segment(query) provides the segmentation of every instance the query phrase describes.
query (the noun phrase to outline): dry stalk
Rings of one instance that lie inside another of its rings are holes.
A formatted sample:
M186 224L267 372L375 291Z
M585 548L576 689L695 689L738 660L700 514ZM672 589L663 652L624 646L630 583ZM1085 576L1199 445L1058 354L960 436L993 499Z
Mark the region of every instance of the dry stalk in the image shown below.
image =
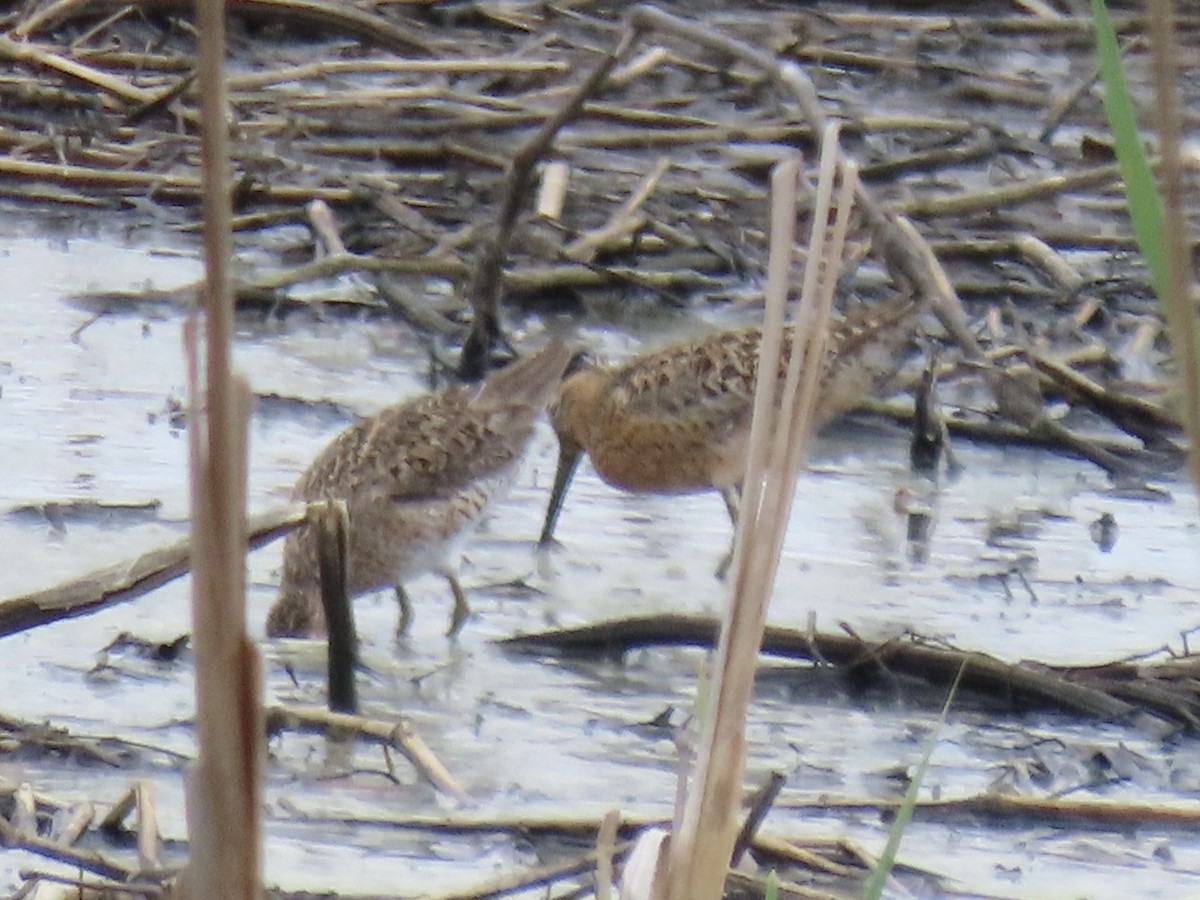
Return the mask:
M598 63L565 102L542 125L530 140L517 151L508 167L501 204L494 224L475 261L466 293L474 312L473 326L463 347L458 374L466 380L479 380L486 372L492 347L500 336L498 316L503 268L520 210L531 184L535 165L549 150L562 127L582 110L585 102L599 90L620 58L624 56L633 40L633 33L626 30L612 51Z
M203 294L205 329L205 391L201 394L198 356L193 342L188 355L190 411L189 435L193 547L193 641L196 659L196 722L198 758L187 784L190 860L180 880L181 895L194 899L214 897L244 900L261 897L261 793L265 727L262 705L261 659L245 628L244 570L246 546L245 496L248 421L252 396L247 382L232 375L233 296L229 266L232 252L228 133L223 68L225 50L223 1L197 0L198 66L202 117L201 160L206 282ZM194 342L197 329L187 329Z
M396 59L334 60L323 59L318 62L273 69L235 76L228 80L229 90L246 91L311 79L322 79L334 75L366 75L420 73L439 75L480 73L494 76L501 73L562 73L568 68L565 64L557 61L492 58L430 60Z
M5 36L0 36L0 57L10 62L27 64L34 68L51 70L93 87L105 94L126 102L145 103L153 99L153 94L118 78L32 44L14 41Z
M597 857L595 893L596 900L612 900L613 892L613 859L621 818L619 812L614 809L605 814L597 831L596 845Z
M1195 302L1193 296L1194 282L1184 206L1184 188L1181 152L1181 112L1179 79L1183 77L1175 28L1175 9L1171 0L1150 0L1148 10L1161 156L1160 175L1163 200L1163 227L1168 273L1168 297L1161 298L1172 337L1172 347L1184 396L1184 418L1190 445L1189 461L1193 485L1200 491L1200 359L1198 355Z
M137 846L139 871L144 873L158 871L162 866L160 852L161 840L158 825L158 819L156 807L157 799L156 783L148 779L140 779L135 788L136 803L138 815Z
M854 201L865 217L877 250L895 281L900 287L914 286L926 301L967 358L980 359L982 351L966 323L961 303L942 267L922 236L914 228L904 229L902 218L882 208L865 185L858 183ZM630 14L630 23L640 31L658 29L720 51L765 73L798 105L812 130L823 135L828 119L820 103L815 85L797 64L780 61L771 54L697 24L675 17L649 4L639 4ZM838 148L839 159L848 161Z
M347 248L342 239L340 231L332 209L323 200L315 199L306 205L305 210L310 227L314 231L322 246L325 254L332 256L343 256L348 254Z
M783 386L775 378L761 377L757 381L742 504L733 557L730 601L725 612L713 668L710 713L706 716L688 796L670 847L668 896L672 900L717 900L720 896L737 834L736 819L745 764L744 726L776 570L825 356L824 340L857 176L855 168L838 159L837 126L824 129L821 164L804 284L796 319L796 333ZM795 222L799 160L792 159L777 166L772 177L771 236L763 339L758 364L760 374L779 371ZM840 191L834 201L834 175L841 174ZM836 218L830 228L829 212L836 206Z
M904 204L900 207L905 214L926 218L977 213L1022 203L1047 200L1057 195L1085 189L1119 184L1120 178L1119 167L1116 163L1100 165L1086 170L1060 175L1056 174L1040 179L1031 179L989 190L936 197L918 198Z
M469 794L421 737L410 720L402 718L397 721L386 721L319 708L288 706L274 706L269 712L273 731L285 728L307 731L334 732L372 740L398 751L412 764L419 774L442 793L464 805L472 802Z
M538 216L553 221L561 219L565 201L570 171L569 165L561 160L556 160L546 165L543 171L536 206Z
M638 213L671 165L670 158L659 158L652 170L639 183L631 195L609 219L605 225L581 236L566 246L563 253L566 258L576 261L589 262L594 259L598 250L606 245L616 243L631 236L645 223Z
M241 10L277 22L289 21L308 28L327 28L355 35L369 44L390 49L399 55L434 55L433 50L409 29L401 28L350 4L328 2L324 0L239 0L235 5ZM34 34L50 30L63 24L79 13L106 7L119 9L128 6L127 0L58 0L36 11L13 29L14 36L24 39ZM150 0L137 6L165 10L187 8L193 5L190 0ZM197 24L204 20L198 14Z

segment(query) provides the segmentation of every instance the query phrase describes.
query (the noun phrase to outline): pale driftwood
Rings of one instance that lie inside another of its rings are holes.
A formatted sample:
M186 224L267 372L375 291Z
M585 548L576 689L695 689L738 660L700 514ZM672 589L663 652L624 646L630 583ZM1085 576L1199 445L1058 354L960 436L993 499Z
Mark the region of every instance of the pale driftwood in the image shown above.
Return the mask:
M595 878L596 882L596 900L612 900L614 888L614 876L613 865L616 843L621 820L619 812L611 809L603 818L597 831L596 844L597 861Z
M23 834L11 825L6 818L0 815L0 840L9 849L21 849L99 876L128 883L134 881L136 874L134 870L98 853L77 850L58 842L39 837L35 834L29 835Z
M191 539L183 538L128 560L96 570L57 586L0 601L0 637L52 622L92 613L112 605L137 598L187 573L191 564ZM249 547L256 548L271 542L305 521L307 513L303 506L290 505L265 512L251 518L248 523Z
M269 709L268 716L274 729L282 725L299 729L325 731L334 730L349 734L357 734L374 740L399 751L429 783L448 796L464 804L470 802L470 796L417 733L409 720L385 721L321 709L291 706L277 706Z
M16 834L22 837L37 836L39 831L36 813L36 804L31 786L27 783L23 783L17 789L14 795L13 809L10 815L10 824Z
M347 254L347 249L342 239L339 227L333 212L325 201L313 200L308 203L305 208L310 227L321 241L326 255L338 255Z
M136 803L138 824L136 841L138 854L139 871L144 873L157 871L161 869L160 847L161 839L159 831L156 804L157 789L155 783L149 779L140 779L135 787Z
M1061 452L1068 452L1069 448L1060 443L1051 435L1037 435L1024 428L1005 421L962 418L948 416L944 419L951 434L992 443L1026 445ZM907 400L879 400L869 399L859 406L861 411L886 417L905 424L911 423L913 418L913 404ZM1132 458L1140 452L1139 442L1131 438L1090 437L1088 441L1094 447L1111 455Z
M1037 351L1027 351L1025 355L1029 362L1052 383L1084 402L1095 411L1107 417L1119 427L1149 444L1165 440L1166 435L1178 433L1182 427L1178 417L1168 409L1156 403L1114 389L1095 382L1068 365Z
M100 830L113 835L119 834L124 828L124 821L136 808L137 797L135 788L131 787L121 797L116 803L112 804L108 812L102 820L99 826Z
M536 211L538 216L553 221L561 219L569 181L570 168L568 164L560 160L549 163L544 167L537 196Z
M982 816L1019 822L1056 823L1065 826L1084 824L1097 828L1112 827L1123 831L1132 826L1159 826L1193 829L1200 825L1200 805L1175 801L1169 804L1126 802L1098 799L1078 799L1066 797L1033 797L990 792L961 798L937 800L919 800L916 807L924 821L967 819L977 822ZM782 809L824 811L837 810L887 813L896 810L902 801L894 798L874 798L863 801L825 797L815 801L789 800L776 804Z
M74 845L91 826L95 819L95 805L90 801L85 801L72 806L69 816L57 826L52 838L65 845Z
M1053 820L1084 822L1123 829L1133 825L1158 825L1191 829L1200 826L1200 802L1146 803L1093 798L1051 797L1029 797L988 793L939 800L919 799L916 808L929 810L931 815L948 817L993 814L1009 818L1038 820L1043 815ZM597 835L605 819L590 815L562 814L478 814L467 811L440 815L421 814L355 818L302 807L299 814L307 821L339 829L363 825L439 835L500 833L554 833L577 840ZM784 843L776 829L755 836L751 846L832 874L847 874L844 868L805 848L845 846L840 840L809 839ZM774 803L780 810L824 812L836 810L885 814L895 810L903 800L897 797L840 798L826 795L817 797L789 796ZM619 833L665 823L661 816L622 812L618 823ZM288 813L275 813L277 819L286 820Z
M727 286L728 280L705 274L705 270L716 270L723 264L719 255L701 250L677 257L678 268L661 271L643 271L633 267L572 264L515 267L501 274L505 289L527 292L572 288L592 288L632 282L658 292L711 289ZM235 285L239 304L252 305L290 303L299 306L311 305L311 300L290 298L285 290L299 284L360 272L378 275L420 275L455 279L467 276L468 267L455 257L436 255L414 259L394 259L347 253L323 257L293 268L264 273ZM76 302L95 305L150 302L190 307L200 289L198 282L167 290L131 291L108 291L73 295ZM462 328L450 322L436 322L436 313L401 303L407 318L436 333L459 334ZM397 308L394 299L364 298L341 294L321 302L331 305L374 309Z
M593 260L599 250L627 240L644 226L645 222L639 211L670 166L670 159L660 158L652 169L637 186L633 193L610 217L604 226L579 236L564 248L563 253L568 258L580 262Z

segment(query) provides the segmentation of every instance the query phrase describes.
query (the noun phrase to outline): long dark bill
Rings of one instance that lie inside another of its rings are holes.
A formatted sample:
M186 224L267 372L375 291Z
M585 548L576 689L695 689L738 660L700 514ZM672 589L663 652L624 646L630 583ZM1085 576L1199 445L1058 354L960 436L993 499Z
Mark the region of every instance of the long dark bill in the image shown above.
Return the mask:
M560 438L559 450L556 473L544 522L539 541L539 546L549 545L553 540L553 534L569 485L582 455L582 448L572 442Z

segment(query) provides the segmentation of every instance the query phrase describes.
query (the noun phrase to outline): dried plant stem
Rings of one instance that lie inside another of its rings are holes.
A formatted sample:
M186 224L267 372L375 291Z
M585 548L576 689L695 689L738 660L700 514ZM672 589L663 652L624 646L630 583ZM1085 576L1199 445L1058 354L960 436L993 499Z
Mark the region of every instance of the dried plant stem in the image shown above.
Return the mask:
M14 41L5 36L0 36L0 57L11 63L23 63L41 69L49 69L92 86L104 93L125 102L144 103L150 102L154 97L153 93L137 87L126 81L85 65L75 60L28 43Z
M83 187L91 189L123 189L139 191L153 191L162 199L178 199L193 202L203 198L204 188L202 182L191 176L126 170L107 170L94 167L49 163L5 157L0 162L0 174L12 179L32 179L43 183ZM322 199L331 204L353 202L360 194L348 188L326 187L298 188L281 185L277 187L264 186L260 193L261 197L285 203L305 202L312 199Z
M566 123L578 115L587 100L597 92L632 43L633 33L626 30L612 51L599 62L559 108L515 154L508 168L501 202L496 219L474 265L466 293L475 314L471 329L463 348L458 373L465 380L478 380L486 373L491 350L500 335L498 316L503 268L519 214L532 182L535 164L550 150L556 137Z
M429 50L411 31L391 24L349 4L328 2L324 0L239 0L235 5L241 11L278 21L289 21L312 28L330 28L354 35L370 43L391 49L400 54L428 54ZM166 11L186 9L192 5L191 0L137 0L132 4L126 0L59 0L40 9L16 26L13 33L21 38L59 26L72 18L74 14L86 9L132 7L148 11Z
M224 39L224 4L219 0L197 0L198 64L203 127L201 135L206 284L202 293L205 329L205 390L201 395L198 354L189 352L192 529L195 558L193 585L193 639L196 657L196 720L198 760L188 782L189 865L180 879L183 892L188 898L216 897L245 900L261 896L261 790L265 724L262 707L261 660L245 629L244 569L246 545L245 496L248 421L252 397L248 384L232 375L233 295L229 268L232 244L227 114L223 79ZM187 329L194 340L196 328Z
M902 205L904 214L929 217L970 214L1037 200L1046 200L1060 194L1119 183L1121 175L1118 164L1105 164L1082 171L1036 179L1024 180L1014 184L976 192L960 193L939 197L915 199Z
M595 896L597 900L612 900L613 892L613 861L621 819L620 813L614 809L605 814L597 831L596 846L597 860L595 881L596 885Z
M816 194L805 279L787 373L782 388L773 377L757 381L741 512L738 522L732 569L730 602L726 608L713 668L710 696L714 698L703 727L697 759L686 802L670 846L668 896L672 900L717 900L720 896L737 834L736 819L745 764L744 726L775 575L825 356L825 335L857 174L853 166L838 165L837 126L828 126L823 135L821 175ZM777 165L772 178L771 236L764 331L758 366L759 373L778 372L793 245L799 161L794 159ZM834 205L834 179L840 170L841 182L836 219L830 229L829 214Z
M1191 448L1189 456L1193 485L1200 491L1200 346L1197 341L1196 310L1193 295L1194 283L1184 207L1184 189L1181 153L1181 121L1179 79L1184 76L1179 64L1179 47L1174 27L1175 13L1173 0L1149 0L1147 7L1157 105L1161 160L1159 171L1163 208L1163 233L1167 262L1168 296L1161 298L1172 339L1172 346L1184 398L1184 420Z
M377 741L401 753L427 781L447 796L463 804L472 802L469 794L423 740L410 720L402 718L398 721L386 721L319 708L307 708L291 706L275 706L269 712L273 732L284 727L300 730L331 731Z
M942 267L924 239L911 225L905 229L906 220L885 210L861 182L856 189L855 202L866 218L877 249L894 280L901 286L915 286L966 356L971 359L981 359L982 351L966 323L961 303ZM630 14L630 23L639 30L658 29L721 51L758 69L770 77L799 107L814 132L823 133L828 119L823 110L814 84L797 64L779 61L776 57L740 41L671 15L651 5L639 4ZM845 159L839 148L839 158Z

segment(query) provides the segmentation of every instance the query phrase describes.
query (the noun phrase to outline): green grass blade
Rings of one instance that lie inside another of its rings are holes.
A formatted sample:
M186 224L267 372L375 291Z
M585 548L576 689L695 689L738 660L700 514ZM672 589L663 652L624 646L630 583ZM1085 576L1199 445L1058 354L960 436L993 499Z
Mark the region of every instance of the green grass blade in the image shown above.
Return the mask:
M878 900L881 896L888 876L895 863L896 856L904 833L913 815L920 788L927 771L932 756L967 663L964 659L951 686L937 722L928 742L927 747L896 814L887 842L878 862L864 886L862 897L866 900Z
M772 868L767 874L765 882L764 893L764 900L778 900L780 880L776 870Z
M1128 209L1136 240L1149 271L1153 288L1160 301L1167 300L1169 289L1166 250L1162 239L1164 218L1162 200L1139 134L1132 102L1129 93L1116 34L1104 0L1092 0L1100 72L1104 86L1104 104L1114 142L1114 147L1124 183Z

